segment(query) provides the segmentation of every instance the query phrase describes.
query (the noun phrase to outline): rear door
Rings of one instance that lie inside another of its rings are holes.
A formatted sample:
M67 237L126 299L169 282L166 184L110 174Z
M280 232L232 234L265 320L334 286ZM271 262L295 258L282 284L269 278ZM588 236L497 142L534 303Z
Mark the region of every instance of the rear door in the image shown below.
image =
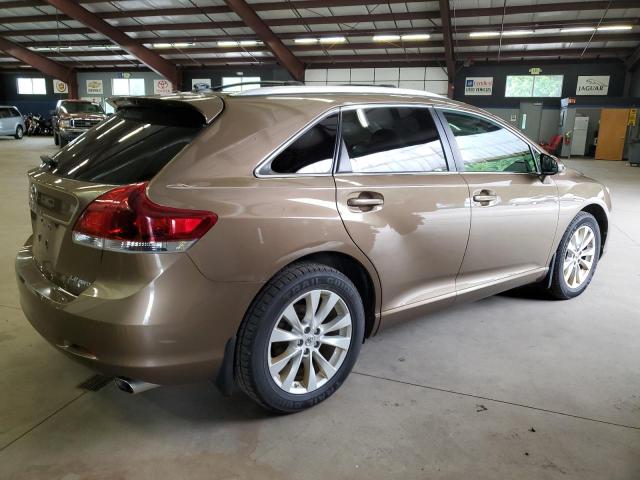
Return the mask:
M455 293L455 280L465 252L470 227L469 188L451 164L450 154L441 141L438 128L429 108L421 106L396 106L370 105L344 108L342 112L339 167L335 175L338 209L348 232L356 244L372 262L378 271L382 287L382 312L392 313L435 300L453 300Z
M537 158L529 145L519 136L494 120L469 112L443 109L439 111L457 160L458 169L469 186L471 210L471 231L467 249L457 283L459 293L485 285L502 281L514 276L523 275L548 266L557 225L559 211L558 190L552 178L538 175Z

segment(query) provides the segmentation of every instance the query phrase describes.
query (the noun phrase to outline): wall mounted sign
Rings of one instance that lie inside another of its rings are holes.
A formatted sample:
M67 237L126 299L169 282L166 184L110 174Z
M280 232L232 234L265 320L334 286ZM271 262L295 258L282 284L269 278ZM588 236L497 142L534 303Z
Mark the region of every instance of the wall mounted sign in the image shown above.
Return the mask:
M539 75L542 71L542 69L538 67L533 67L529 69L529 73L532 75Z
M466 77L465 82L465 96L488 96L492 95L493 81L493 77Z
M171 94L173 90L172 83L167 80L163 79L154 79L154 94Z
M196 85L202 85L207 84L205 85L211 86L211 79L198 79L194 78L193 80L192 78L192 88L195 88Z
M55 79L53 81L53 89L54 93L59 94L69 93L68 92L68 86L65 82Z
M515 114L511 114L510 117L510 121L515 123L517 120L517 115Z
M102 95L103 93L103 81L101 80L87 80L86 83L86 93L89 95Z
M576 95L607 95L608 91L610 76L578 76L578 79L576 89Z

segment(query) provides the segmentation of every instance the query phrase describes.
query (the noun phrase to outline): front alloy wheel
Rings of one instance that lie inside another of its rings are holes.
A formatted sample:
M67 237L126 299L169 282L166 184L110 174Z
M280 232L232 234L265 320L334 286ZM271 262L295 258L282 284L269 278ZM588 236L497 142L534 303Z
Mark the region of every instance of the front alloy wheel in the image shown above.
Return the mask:
M587 287L591 281L595 272L601 251L601 235L599 226L594 216L589 213L583 211L578 213L565 232L556 252L550 291L553 296L559 299L569 299L580 295Z
M281 271L265 285L248 310L238 332L236 348L234 375L239 387L255 401L266 408L282 413L299 411L310 407L326 399L336 391L349 374L357 358L364 334L364 308L358 291L350 279L336 269L321 264L304 262L292 264Z
M563 265L563 275L566 283L569 287L574 289L580 287L588 277L593 266L596 252L595 241L595 234L589 225L581 225L572 235L566 250Z

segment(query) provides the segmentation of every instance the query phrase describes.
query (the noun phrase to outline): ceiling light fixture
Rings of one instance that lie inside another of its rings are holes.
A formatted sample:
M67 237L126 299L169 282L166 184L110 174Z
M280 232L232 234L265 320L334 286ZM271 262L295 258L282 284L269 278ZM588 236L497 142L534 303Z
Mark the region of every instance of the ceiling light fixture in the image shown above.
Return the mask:
M483 32L473 32L469 33L469 36L473 38L493 37L500 36L500 32L490 31L485 31Z
M560 29L561 34L562 33L574 33L587 32L591 32L595 30L595 27L573 27L571 28L564 28Z
M316 38L298 38L293 41L297 44L313 44L318 43L318 39Z
M535 34L534 30L513 30L511 31L505 31L501 34L504 36L517 36Z
M376 42L390 42L400 40L400 35L376 35L371 39Z
M627 25L612 25L610 26L605 26L597 27L597 31L618 31L629 30L633 29L633 26Z
M233 40L229 41L218 41L217 44L220 47L228 47L237 46L240 44L236 41L231 41Z
M321 44L325 44L342 43L346 42L346 37L323 37L325 38L320 38L319 41Z
M430 38L430 34L409 34L405 35L402 35L401 38L404 41L411 41L426 40Z

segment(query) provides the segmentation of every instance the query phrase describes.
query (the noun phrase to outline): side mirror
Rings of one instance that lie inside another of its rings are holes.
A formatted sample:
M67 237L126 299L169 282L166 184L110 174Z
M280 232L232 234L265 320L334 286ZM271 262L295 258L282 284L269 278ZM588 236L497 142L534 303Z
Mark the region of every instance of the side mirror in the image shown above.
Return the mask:
M540 154L540 173L544 176L557 174L560 170L557 160L553 157L547 154Z

